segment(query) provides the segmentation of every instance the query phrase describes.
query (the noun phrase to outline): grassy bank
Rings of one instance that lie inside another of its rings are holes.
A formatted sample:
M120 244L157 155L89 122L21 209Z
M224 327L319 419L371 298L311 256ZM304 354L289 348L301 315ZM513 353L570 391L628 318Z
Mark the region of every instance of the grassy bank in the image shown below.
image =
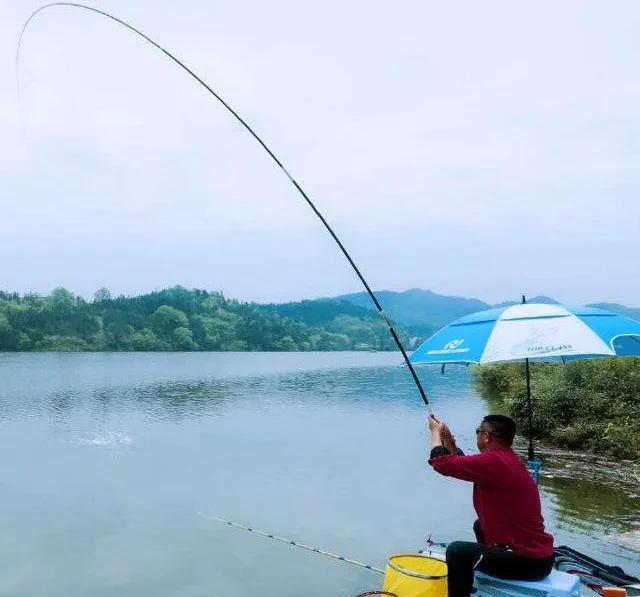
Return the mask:
M640 358L617 358L574 361L566 364L532 363L532 397L534 409L533 432L535 437L549 444L573 450L583 450L619 458L640 459ZM520 363L475 366L474 375L477 390L498 408L515 418L522 434L527 432L526 388L524 364Z

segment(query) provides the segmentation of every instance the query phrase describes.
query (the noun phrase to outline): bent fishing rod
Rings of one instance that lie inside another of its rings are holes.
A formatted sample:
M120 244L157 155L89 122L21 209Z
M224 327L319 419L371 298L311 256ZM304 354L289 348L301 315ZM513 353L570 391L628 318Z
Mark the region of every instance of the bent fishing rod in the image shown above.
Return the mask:
M189 67L172 53L131 24L109 13L94 7L74 2L52 2L44 5L35 10L24 23L19 38L16 53L16 71L19 76L19 63L23 37L31 21L42 11L55 7L66 7L85 10L107 18L125 28L140 37L161 52L173 62L181 68L210 93L248 132L258 143L286 176L322 223L337 245L349 263L374 304L379 314L383 318L394 341L400 351L429 414L433 414L427 395L394 327L368 283L343 244L325 218L300 185L287 170L282 162L267 145L263 140L249 125L220 95Z

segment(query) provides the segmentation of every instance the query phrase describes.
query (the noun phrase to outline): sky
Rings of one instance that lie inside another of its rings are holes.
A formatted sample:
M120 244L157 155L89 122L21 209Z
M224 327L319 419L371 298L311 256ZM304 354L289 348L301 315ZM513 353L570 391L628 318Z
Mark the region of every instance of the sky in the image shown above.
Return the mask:
M300 1L102 0L96 5L134 24L179 56L217 90L264 138L332 224L373 288L399 290L417 287L494 302L542 294L570 303L610 301L639 307L640 192L640 5L636 2L443 2ZM360 291L359 281L321 224L256 142L201 88L157 51L108 20L81 10L55 6L38 14L24 37L20 65L20 94L16 90L15 47L24 20L40 4L24 0L2 0L0 14L0 289L46 293L60 285L88 297L104 285L115 293L136 294L173 285L219 290L242 300L283 301Z

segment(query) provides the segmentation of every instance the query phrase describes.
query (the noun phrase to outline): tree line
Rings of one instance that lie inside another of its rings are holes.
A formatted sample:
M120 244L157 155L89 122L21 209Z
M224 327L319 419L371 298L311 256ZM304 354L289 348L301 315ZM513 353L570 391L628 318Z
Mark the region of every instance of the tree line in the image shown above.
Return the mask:
M227 299L222 293L176 287L138 296L112 296L108 289L102 288L95 293L93 300L87 300L63 288L57 288L47 296L0 292L0 351L324 351L347 350L391 350L395 348L384 323L374 314L333 309L327 318L326 306L317 305L320 316L297 320L275 312L273 307ZM400 329L400 336L406 341L408 335Z

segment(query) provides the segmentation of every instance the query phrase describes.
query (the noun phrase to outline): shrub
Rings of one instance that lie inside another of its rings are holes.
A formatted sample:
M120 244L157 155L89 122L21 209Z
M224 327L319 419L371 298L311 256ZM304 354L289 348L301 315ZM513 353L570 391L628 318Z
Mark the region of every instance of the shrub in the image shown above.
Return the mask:
M621 458L640 458L640 360L636 358L578 360L566 364L546 363L531 363L533 416L532 433L536 437L565 448L588 450ZM522 433L529 433L524 363L507 363L474 367L475 384L481 394L490 400L498 400L517 422Z

